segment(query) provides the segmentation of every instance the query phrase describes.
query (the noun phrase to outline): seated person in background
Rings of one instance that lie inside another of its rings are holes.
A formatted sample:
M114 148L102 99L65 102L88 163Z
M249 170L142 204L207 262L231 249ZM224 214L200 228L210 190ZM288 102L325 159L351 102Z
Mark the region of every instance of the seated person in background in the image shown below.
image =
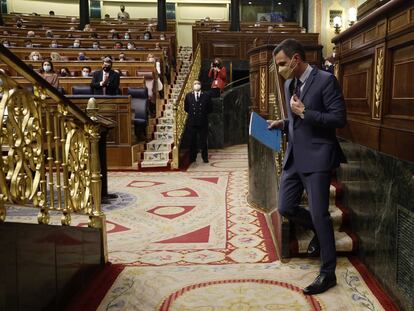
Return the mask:
M75 31L77 29L73 26L72 26L68 29L71 31ZM71 36L72 38L72 34L70 34Z
M51 48L58 48L59 46L57 42L57 40L52 40L50 45L48 46Z
M27 32L27 37L31 38L35 37L35 32L30 30L30 31Z
M88 32L92 31L92 29L90 25L91 24L85 24L85 26L83 30L83 31L87 31Z
M20 29L21 28L25 28L25 26L23 24L23 20L19 19L16 21L16 28Z
M42 60L42 58L41 54L37 51L32 51L29 56L29 60L37 61Z
M26 39L28 40L25 40L24 45L26 48L33 48L33 44L31 40L30 39Z
M73 45L71 46L68 47L70 48L80 48L80 41L79 39L75 39Z
M145 31L143 35L143 39L145 40L149 40L152 39L152 36L150 31Z
M211 30L211 32L219 32L220 31L217 27L213 27Z
M64 67L60 69L59 73L60 77L70 77L71 75L69 69L66 67Z
M126 61L127 59L125 53L122 52L120 53L118 59L119 57L119 61Z
M48 38L53 38L54 36L53 31L49 29L49 31L48 29L45 33L45 37Z
M39 71L39 74L48 82L54 87L57 88L59 87L59 78L57 74L54 71L52 62L48 60L42 62L42 65Z
M121 42L117 41L114 46L114 49L123 49L123 44Z
M111 35L111 39L121 39L121 37L119 33L117 32L113 32Z
M5 39L3 40L1 41L3 42L1 42L4 47L9 48L11 47L9 40Z
M130 17L129 13L125 11L125 7L126 6L122 5L120 7L120 12L118 14L118 20L125 20L130 19Z
M146 28L146 31L152 33L150 32L154 32L154 29L153 24L148 24Z
M51 60L54 61L61 61L62 59L61 55L57 52L51 52L50 55Z
M100 45L99 41L94 41L92 44L92 48L95 49L100 49Z
M128 50L135 50L135 44L132 42L128 42L127 47Z
M93 77L90 85L94 95L118 95L119 92L120 76L119 74L112 70L112 61L109 57L105 58L102 66L102 70L97 70L93 73Z
M99 34L95 32L93 32L90 34L90 38L93 39L98 39L99 38Z
M158 39L162 40L166 40L165 34L163 33L161 33L160 36L160 38Z
M269 33L273 33L274 28L272 27L274 26L268 26L267 31Z
M124 39L127 40L131 39L131 34L128 32L127 31L124 35Z
M222 61L218 58L215 58L214 62L212 64L211 62L211 67L208 74L209 78L213 79L211 86L211 97L219 97L222 90L223 90L226 83L226 68L222 65Z
M85 78L90 77L91 72L91 68L88 66L86 66L82 68L82 73L81 71L82 77L84 77Z
M70 23L71 24L77 24L77 20L76 17L72 17Z
M49 16L54 16L55 14L55 12L51 10L50 12L49 10Z
M2 36L8 36L12 34L7 30L3 30L2 34L4 35Z
M104 19L106 20L110 19L110 15L109 14L105 14Z
M159 42L158 41L155 45L155 50L161 50L162 49Z
M88 59L85 54L84 52L79 52L78 55L77 60L82 61L84 61Z

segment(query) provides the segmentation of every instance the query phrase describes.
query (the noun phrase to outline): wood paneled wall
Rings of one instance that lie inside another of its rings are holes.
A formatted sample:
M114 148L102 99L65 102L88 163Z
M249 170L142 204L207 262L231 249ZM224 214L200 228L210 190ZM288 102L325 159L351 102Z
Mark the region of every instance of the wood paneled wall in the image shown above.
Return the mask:
M373 12L349 29L333 39L339 53L339 59L337 63L337 76L342 86L347 106L348 122L346 127L338 131L338 135L352 141L414 163L414 148L410 147L414 142L414 89L412 85L414 76L414 6L412 1L400 0L392 0Z

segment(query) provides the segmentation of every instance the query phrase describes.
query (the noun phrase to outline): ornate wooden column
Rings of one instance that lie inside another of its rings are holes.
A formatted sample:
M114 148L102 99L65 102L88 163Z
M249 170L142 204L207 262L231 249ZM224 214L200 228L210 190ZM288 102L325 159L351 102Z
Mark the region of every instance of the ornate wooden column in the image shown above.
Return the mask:
M240 4L239 0L231 0L231 18L230 31L240 31Z
M90 23L89 12L89 0L79 0L80 18L79 29L82 30L84 29L85 25Z
M158 0L157 17L157 31L166 31L167 29L166 7L166 0Z

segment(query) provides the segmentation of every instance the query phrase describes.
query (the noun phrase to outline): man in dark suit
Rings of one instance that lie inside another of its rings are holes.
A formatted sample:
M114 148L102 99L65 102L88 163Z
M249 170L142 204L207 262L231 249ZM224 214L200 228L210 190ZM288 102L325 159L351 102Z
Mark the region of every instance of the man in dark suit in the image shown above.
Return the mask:
M186 95L184 108L188 115L187 122L187 127L190 139L190 163L195 162L196 160L198 149L198 144L201 148L202 158L205 163L208 163L208 144L207 140L208 136L208 114L212 112L212 106L211 99L209 94L201 91L201 82L196 79L193 83L193 91Z
M93 73L93 77L90 85L94 95L119 95L119 90L120 78L119 74L112 70L112 60L109 58L105 58L102 66L102 70L96 71Z
M288 115L287 119L274 121L268 120L269 128L279 128L288 134L288 145L283 164L283 170L279 192L279 213L294 222L316 233L308 248L308 255L320 253L321 261L320 273L313 283L303 289L304 293L309 295L321 293L336 285L335 269L336 265L336 256L335 241L332 222L328 209L329 205L331 173L333 169L337 168L345 159L336 137L336 128L344 127L346 123L346 110L343 95L335 76L310 65L306 63L304 47L295 39L287 39L280 43L273 52L274 60L278 67L278 71L286 80L284 89ZM309 211L299 206L304 188L306 189L309 205Z

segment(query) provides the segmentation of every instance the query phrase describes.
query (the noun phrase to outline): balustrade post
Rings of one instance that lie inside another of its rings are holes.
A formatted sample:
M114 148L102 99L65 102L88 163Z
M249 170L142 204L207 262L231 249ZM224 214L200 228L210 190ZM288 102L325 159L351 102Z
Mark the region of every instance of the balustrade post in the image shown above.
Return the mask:
M85 131L89 134L90 150L90 164L91 184L92 206L92 211L89 217L89 227L98 228L101 230L102 257L105 263L108 261L107 235L106 228L106 217L102 211L101 206L101 197L102 185L100 168L99 147L99 141L100 137L98 124L89 124L85 125Z

